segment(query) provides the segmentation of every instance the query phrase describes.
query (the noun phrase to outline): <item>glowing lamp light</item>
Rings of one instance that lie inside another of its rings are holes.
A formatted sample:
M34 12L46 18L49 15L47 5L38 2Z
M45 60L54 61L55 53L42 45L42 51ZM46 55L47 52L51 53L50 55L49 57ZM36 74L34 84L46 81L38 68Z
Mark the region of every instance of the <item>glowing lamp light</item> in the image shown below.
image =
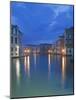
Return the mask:
M65 49L62 49L62 53L65 54Z
M52 50L48 50L48 53L52 53Z
M28 48L27 53L30 53L30 50Z
M25 54L27 51L28 50L24 50Z
M29 49L25 49L24 52L26 53L30 53L30 50Z

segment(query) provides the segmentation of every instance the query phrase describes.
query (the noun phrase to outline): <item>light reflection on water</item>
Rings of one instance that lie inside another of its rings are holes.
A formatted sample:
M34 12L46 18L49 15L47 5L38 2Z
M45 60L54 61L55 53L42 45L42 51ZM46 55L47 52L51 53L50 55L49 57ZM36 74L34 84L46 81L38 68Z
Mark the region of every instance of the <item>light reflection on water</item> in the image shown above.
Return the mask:
M48 54L48 80L50 78L50 74L51 62L51 56L52 55Z
M22 96L27 96L27 95L31 96L37 93L40 94L40 91L43 95L48 93L50 95L55 94L59 95L57 94L61 93L60 91L59 93L54 90L62 91L62 92L63 95L66 91L66 94L71 93L73 93L73 85L72 85L70 80L67 75L66 66L68 69L70 67L67 67L67 65L70 66L67 63L67 58L64 56L55 56L50 54L46 55L38 55L35 53L32 55L28 55L23 58L23 62L22 64L19 59L15 59L15 66L17 81L20 87L21 90L19 91L25 91L26 92L23 92ZM68 84L68 89L66 86L66 90L64 87L65 83L67 87L67 84ZM41 87L40 89L39 90L40 85ZM21 93L21 92L20 93L20 94L17 95L21 95ZM20 83L22 82L22 84L19 84ZM42 88L42 93L41 90L41 89ZM35 71L33 70L36 69ZM25 75L26 77L23 76ZM21 77L22 79L19 78ZM17 91L19 88L18 86L18 88ZM13 94L14 96L14 91ZM15 72L14 70L13 72ZM56 71L56 75L55 73ZM69 82L67 83L65 82ZM12 87L14 87L13 85ZM23 64L23 67L22 65ZM67 76L67 79L66 77ZM72 80L73 82L73 79ZM15 89L14 90L15 92Z
M20 81L20 63L19 59L16 59L16 71L17 81L18 85Z
M62 85L64 86L66 75L66 57L64 56L62 56Z
M34 62L35 72L36 70L36 64L37 60L36 62L37 58L37 57L36 53L33 54L34 58Z
M28 77L30 77L30 56L25 56L24 58L24 62L25 72Z

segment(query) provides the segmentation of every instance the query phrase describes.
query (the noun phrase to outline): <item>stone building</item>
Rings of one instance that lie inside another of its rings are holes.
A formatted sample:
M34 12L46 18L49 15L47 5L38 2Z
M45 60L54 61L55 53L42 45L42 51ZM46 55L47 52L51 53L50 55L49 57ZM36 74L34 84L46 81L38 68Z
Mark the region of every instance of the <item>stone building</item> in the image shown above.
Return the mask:
M66 29L64 35L65 42L66 52L67 55L72 55L73 57L74 49L74 27L73 27Z
M20 31L18 26L16 25L11 25L11 32L10 36L11 38L10 37L11 43L10 42L11 50L11 57L15 57L20 56L21 52L21 41L22 33Z

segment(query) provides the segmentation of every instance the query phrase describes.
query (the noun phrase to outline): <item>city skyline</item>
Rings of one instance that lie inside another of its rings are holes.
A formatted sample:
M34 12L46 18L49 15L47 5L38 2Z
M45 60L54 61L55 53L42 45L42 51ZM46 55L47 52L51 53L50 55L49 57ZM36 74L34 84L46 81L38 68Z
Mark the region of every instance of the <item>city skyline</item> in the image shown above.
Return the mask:
M72 27L73 25L73 6L69 5L65 5L53 4L47 4L31 3L27 3L15 2L11 2L11 24L18 25L20 29L23 34L22 44L32 44L49 43L53 43L58 37L59 36L63 34L66 28Z

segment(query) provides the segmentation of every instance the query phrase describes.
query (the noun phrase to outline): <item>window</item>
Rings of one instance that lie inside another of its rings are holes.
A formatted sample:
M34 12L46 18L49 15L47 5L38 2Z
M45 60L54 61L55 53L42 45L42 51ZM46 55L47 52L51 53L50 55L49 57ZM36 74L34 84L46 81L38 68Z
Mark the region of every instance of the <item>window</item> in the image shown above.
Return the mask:
M70 33L69 38L70 40L72 38Z
M70 54L71 53L71 49L69 49Z
M15 26L13 29L13 32L15 35L16 31Z
M17 36L15 39L15 43L17 44Z
M11 43L13 43L13 37L11 37Z
M13 53L10 54L13 55Z
M17 53L16 54L17 56Z
M11 46L11 51L13 51L13 48Z
M15 48L15 51L17 51L17 48Z
M16 29L16 33L15 33L17 36L17 27Z

